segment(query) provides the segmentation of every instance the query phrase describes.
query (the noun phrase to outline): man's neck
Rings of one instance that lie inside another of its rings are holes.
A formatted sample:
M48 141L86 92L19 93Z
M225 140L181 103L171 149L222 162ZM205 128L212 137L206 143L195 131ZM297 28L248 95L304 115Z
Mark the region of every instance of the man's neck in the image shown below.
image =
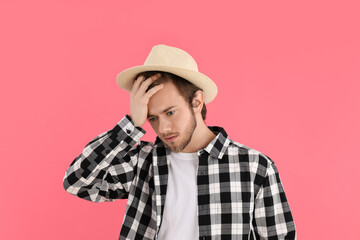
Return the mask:
M196 152L201 149L206 147L216 136L205 124L204 121L199 121L198 120L196 129L195 129L191 140L189 144L184 148L182 152L186 152L190 153L192 152Z

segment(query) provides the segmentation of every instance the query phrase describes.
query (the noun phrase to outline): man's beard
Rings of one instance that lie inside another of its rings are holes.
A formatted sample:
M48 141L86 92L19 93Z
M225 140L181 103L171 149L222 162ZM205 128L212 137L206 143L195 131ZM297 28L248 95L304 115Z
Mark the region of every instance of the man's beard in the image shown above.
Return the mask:
M188 125L185 129L185 130L182 142L175 146L172 146L171 143L167 146L174 152L180 152L189 144L191 140L195 129L197 125L197 123L193 109L191 109L192 115L192 117Z

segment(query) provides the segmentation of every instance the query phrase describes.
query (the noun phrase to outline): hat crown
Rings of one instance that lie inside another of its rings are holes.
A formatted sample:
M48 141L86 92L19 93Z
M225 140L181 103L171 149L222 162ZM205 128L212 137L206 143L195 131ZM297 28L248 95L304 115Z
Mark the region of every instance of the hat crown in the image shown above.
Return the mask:
M169 46L162 44L158 44L160 45L155 45L151 50L144 64L149 66L152 65L159 65L175 67L182 68L198 72L198 69L197 64L190 54L181 49Z

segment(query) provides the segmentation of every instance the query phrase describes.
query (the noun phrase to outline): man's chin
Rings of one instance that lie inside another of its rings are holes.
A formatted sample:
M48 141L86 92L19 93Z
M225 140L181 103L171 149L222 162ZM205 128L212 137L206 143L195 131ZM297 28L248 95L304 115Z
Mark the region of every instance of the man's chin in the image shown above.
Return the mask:
M168 146L166 147L170 148L171 151L177 153L182 151L184 149L180 149L176 146L170 143L168 143L165 141L162 142L166 145L164 146Z
M182 150L180 150L176 147L170 144L166 144L167 147L171 149L172 152L179 152Z
M168 143L165 139L161 139L165 146L166 146L172 149L173 147L174 146L170 143Z

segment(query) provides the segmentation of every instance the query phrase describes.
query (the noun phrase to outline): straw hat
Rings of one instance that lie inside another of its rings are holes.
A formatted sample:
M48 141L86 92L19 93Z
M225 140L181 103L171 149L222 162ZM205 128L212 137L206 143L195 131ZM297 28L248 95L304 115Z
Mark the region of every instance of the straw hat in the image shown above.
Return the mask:
M123 89L130 92L135 78L139 73L147 71L162 71L171 73L181 77L187 80L202 89L204 93L204 100L205 104L211 102L217 94L217 87L211 79L198 71L197 64L190 54L179 48L169 46L162 44L154 46L148 56L144 64L144 65L137 66L126 69L118 74L116 80L118 85Z

